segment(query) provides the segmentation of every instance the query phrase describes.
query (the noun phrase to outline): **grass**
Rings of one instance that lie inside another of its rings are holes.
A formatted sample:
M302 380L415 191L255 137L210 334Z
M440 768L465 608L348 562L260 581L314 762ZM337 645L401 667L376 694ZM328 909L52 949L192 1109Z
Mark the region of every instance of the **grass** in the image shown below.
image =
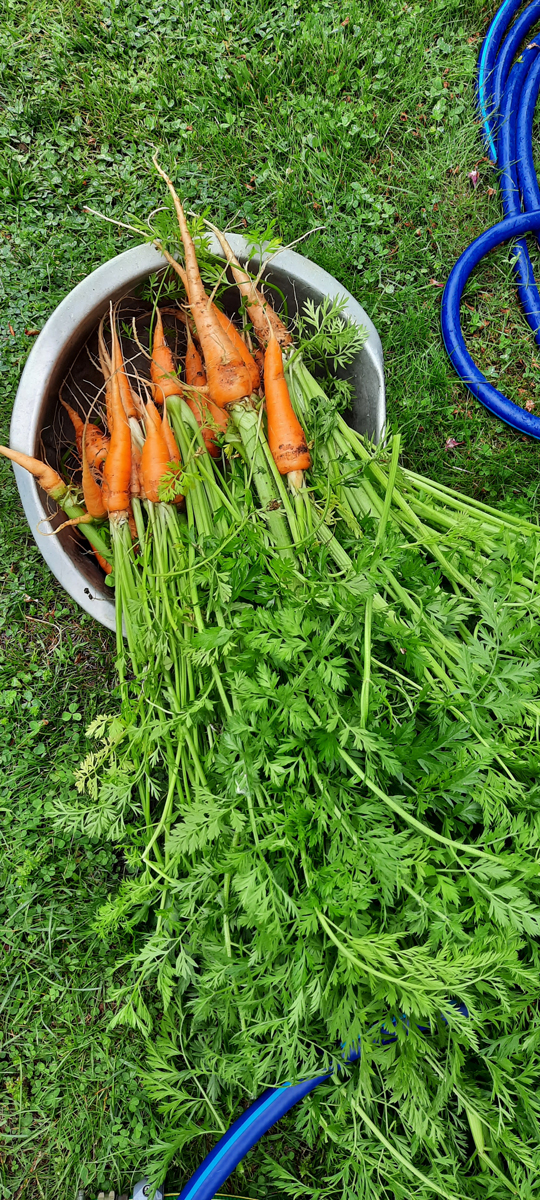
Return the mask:
M385 352L389 422L403 431L408 463L464 491L535 514L540 449L489 417L457 381L448 364L439 333L440 288L457 256L473 237L502 215L474 113L473 77L481 37L493 8L477 0L352 0L232 1L229 9L212 0L185 2L4 0L0 4L0 269L2 372L1 439L7 441L12 397L34 335L64 295L93 268L131 244L130 236L86 216L84 203L116 216L146 215L164 196L148 162L156 146L190 207L210 209L215 219L240 229L273 219L286 243L320 225L304 244L304 252L343 281L369 312L381 334ZM110 1029L109 981L128 943L104 944L91 931L94 913L124 869L109 847L80 839L68 844L53 833L47 813L51 795L71 787L71 771L84 749L84 726L95 712L114 703L113 641L76 608L50 577L23 517L9 469L2 468L0 635L0 779L2 983L0 993L0 1185L4 1199L73 1197L76 1187L127 1189L148 1163L149 1148L163 1133L163 1117L146 1100L139 1073L145 1045L132 1030ZM465 326L476 360L517 402L539 404L537 350L514 297L507 247L480 267L466 293ZM308 1151L294 1135L274 1131L223 1193L267 1197L267 1155L280 1160L283 1195L313 1195L326 1151ZM172 1184L185 1178L186 1160L171 1167ZM467 174L478 164L481 184L473 190ZM326 1195L345 1196L339 1179ZM195 1165L203 1148L195 1143L190 1161ZM448 437L460 443L454 452L444 449Z

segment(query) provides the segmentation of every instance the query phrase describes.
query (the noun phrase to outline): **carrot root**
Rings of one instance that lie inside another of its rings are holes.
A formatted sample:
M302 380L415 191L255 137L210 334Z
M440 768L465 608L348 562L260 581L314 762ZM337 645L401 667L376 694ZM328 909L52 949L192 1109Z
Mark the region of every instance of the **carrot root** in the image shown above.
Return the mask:
M162 405L168 395L182 395L182 390L180 381L176 378L174 360L172 352L167 344L164 333L162 318L159 308L156 308L156 321L153 338L150 372L153 384L153 395L154 403Z
M147 419L146 424L146 438L141 457L141 481L147 499L155 503L159 502L159 496L158 491L161 480L168 470L170 463L169 451L161 426L161 419L153 402L149 400L146 406Z
M93 551L98 563L105 573L107 575L111 574L112 570L112 566L98 551L94 549Z
M110 384L110 413L112 424L111 436L108 454L104 466L102 496L109 515L115 512L126 512L129 505L129 490L131 475L131 431L121 398L117 357L117 349L113 339ZM111 303L111 327L113 323L113 311Z
M222 232L210 222L206 221L207 226L213 231L221 246L240 292L247 302L247 312L258 341L262 347L266 347L269 341L269 323L276 341L284 348L292 343L292 337L270 303L255 286L254 282L239 262Z
M32 474L42 488L52 499L59 500L68 491L67 487L61 477L53 468L37 459L4 446L0 446L0 454L8 458L17 465L23 468Z
M251 384L249 372L242 357L221 325L203 286L197 261L194 243L188 228L183 208L171 180L158 164L156 155L153 159L156 169L167 185L174 202L184 249L185 263L185 284L192 315L196 326L204 357L210 396L218 406L223 407L236 401L251 393Z
M283 370L283 362L281 348L272 331L265 354L265 390L268 425L268 441L272 455L281 475L293 475L292 487L295 488L295 481L300 473L311 466L311 460L307 446L304 432L293 410L288 389Z
M70 527L76 527L85 524L89 524L93 522L94 518L87 512L79 516L72 518L64 522L59 526L48 532L39 531L41 536L49 537L54 536L66 529Z
M215 433L224 432L228 423L228 417L225 411L216 405L199 390L206 386L206 375L203 365L202 358L192 339L188 322L186 326L187 338L187 348L185 362L186 382L193 391L185 393L184 398L199 424L206 449L211 456L215 458L219 457L220 450L215 441Z
M99 519L103 518L108 514L103 499L102 488L93 475L89 464L86 449L86 435L84 432L81 449L82 463L82 484L84 500L88 512L92 518Z

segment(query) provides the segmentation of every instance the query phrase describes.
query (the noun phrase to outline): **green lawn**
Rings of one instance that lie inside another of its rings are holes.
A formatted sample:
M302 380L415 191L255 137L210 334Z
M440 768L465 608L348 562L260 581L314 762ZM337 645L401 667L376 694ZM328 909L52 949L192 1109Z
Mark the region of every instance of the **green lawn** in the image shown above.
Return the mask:
M389 422L403 432L409 464L465 491L535 513L539 447L491 419L468 395L449 369L439 333L440 286L462 248L502 213L475 119L473 77L481 35L494 8L477 0L349 0L262 0L201 3L81 0L1 0L0 49L0 269L2 372L1 440L7 442L12 399L33 337L63 296L93 268L131 244L129 236L84 214L84 203L116 216L145 215L164 198L149 161L156 146L191 208L209 208L218 222L240 229L274 218L285 243L321 225L304 243L305 253L338 277L364 305L380 331L385 351ZM168 1135L166 1115L152 1109L140 1081L146 1046L132 1030L109 1029L111 977L129 943L101 943L92 931L93 915L121 874L122 864L108 845L56 837L49 818L50 799L72 788L72 769L85 749L84 726L95 713L114 704L113 639L78 611L46 571L22 514L10 468L2 465L0 641L0 722L1 922L0 1181L1 1197L73 1197L77 1186L127 1190L149 1161L149 1147ZM475 275L464 312L475 357L513 399L540 403L535 348L512 291L508 250L500 250ZM344 1196L329 1137L312 1152L303 1148L290 1123L284 1135L274 1132L222 1193L258 1197ZM182 1182L187 1164L174 1160L168 1183ZM481 183L474 190L467 175L478 163ZM276 1180L269 1155L283 1167L281 1185ZM444 450L449 436L460 443L456 451ZM206 1148L194 1144L192 1166Z

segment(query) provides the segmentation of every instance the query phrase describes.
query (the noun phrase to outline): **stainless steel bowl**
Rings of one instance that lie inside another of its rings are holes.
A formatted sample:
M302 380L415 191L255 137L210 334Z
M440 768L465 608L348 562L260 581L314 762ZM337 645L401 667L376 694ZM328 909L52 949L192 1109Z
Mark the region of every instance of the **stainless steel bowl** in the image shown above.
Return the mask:
M16 396L11 424L10 443L13 449L39 456L42 429L52 424L60 384L77 353L108 307L110 301L126 295L152 273L166 267L166 261L153 246L147 245L129 250L101 266L74 288L53 313L38 338L27 361ZM296 312L309 297L318 303L325 297L343 297L346 302L345 316L368 329L368 341L347 372L355 391L351 422L356 429L376 440L380 438L385 419L385 398L382 348L379 336L370 318L349 292L330 275L308 259L285 249L273 258L265 274L285 294L289 314ZM59 582L80 606L108 628L115 628L114 598L104 584L100 570L71 531L67 530L54 537L45 537L61 519L49 519L45 504L46 498L30 475L15 467L18 488L28 521L43 556ZM228 239L241 262L248 258L248 245L242 237L232 234ZM211 248L217 254L222 254L216 240Z

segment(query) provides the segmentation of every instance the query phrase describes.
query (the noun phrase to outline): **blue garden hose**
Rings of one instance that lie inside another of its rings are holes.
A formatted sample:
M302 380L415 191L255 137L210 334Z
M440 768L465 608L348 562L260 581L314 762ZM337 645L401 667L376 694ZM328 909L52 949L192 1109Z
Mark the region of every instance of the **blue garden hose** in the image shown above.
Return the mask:
M267 1089L231 1126L206 1157L181 1191L178 1200L212 1200L218 1190L256 1142L286 1113L320 1084L332 1078L332 1072L328 1072L295 1085L285 1084L280 1087ZM373 1039L377 1038L382 1045L389 1045L397 1041L397 1034L382 1023L371 1030ZM361 1057L360 1045L347 1054L346 1063L353 1063ZM457 1001L451 1001L454 1008L463 1016L468 1017L469 1013L465 1005ZM422 1033L429 1034L429 1027L416 1026ZM401 1017L402 1023L408 1028L407 1018ZM397 1024L394 1018L393 1027Z
M485 132L488 149L493 163L497 163L497 153L492 126L494 114L494 72L496 68L499 48L506 29L519 8L522 0L505 0L493 19L490 25L482 46L479 63L478 94L480 111Z
M521 304L536 341L540 346L540 295L525 238L527 233L535 233L540 239L540 189L533 161L532 128L535 108L540 88L540 30L537 44L526 45L519 55L520 47L534 24L540 17L540 0L532 0L516 18L522 0L505 0L492 20L482 46L478 70L478 101L486 143L492 163L500 169L499 179L505 219L478 237L461 256L449 276L442 299L441 323L444 343L455 370L471 392L493 414L518 431L540 440L540 419L514 403L490 383L477 367L466 348L460 322L460 301L469 276L481 259L492 249L511 238L519 238L514 248L514 270Z

